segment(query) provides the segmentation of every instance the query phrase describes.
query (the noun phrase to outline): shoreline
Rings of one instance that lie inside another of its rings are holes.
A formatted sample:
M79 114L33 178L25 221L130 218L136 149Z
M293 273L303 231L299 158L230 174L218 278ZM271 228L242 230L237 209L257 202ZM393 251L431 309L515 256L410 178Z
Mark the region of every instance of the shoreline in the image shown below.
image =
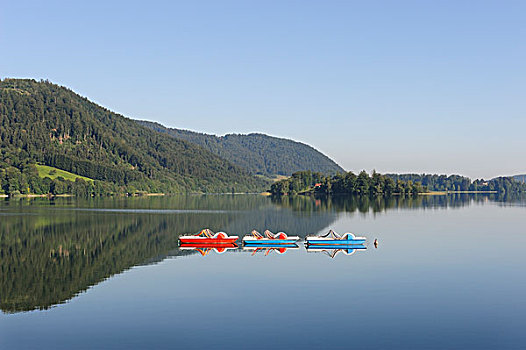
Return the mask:
M418 193L418 195L439 195L458 194L495 194L499 192L497 191L432 191L428 192Z
M60 194L56 195L50 194L18 194L14 196L10 196L5 194L0 194L0 198L8 198L12 199L21 198L46 198L50 199L55 198L66 198L77 197L72 194ZM140 193L142 194L123 195L125 194L110 195L100 196L103 197L130 197L163 196L168 195L164 193ZM81 198L95 198L92 196L90 197L78 197Z
M498 191L431 191L429 192L420 192L416 194L410 193L391 193L391 196L415 196L413 195L420 196L420 195L427 196L439 195L460 194L498 194ZM294 195L303 196L313 196L317 194L312 191L305 191L303 192L299 192ZM331 196L361 196L356 194L342 193L338 193L334 194L331 194ZM267 192L263 192L262 195L268 195L272 196L274 194ZM287 194L283 194L283 196L292 196ZM384 196L383 194L378 196ZM320 194L323 195L327 194Z
M1 194L3 195L0 195L0 198L47 198L64 197L64 198L68 197L72 197L75 195L69 194L61 194L57 195L47 194L40 194L42 195L36 194L18 194L14 196L10 196L5 194Z
M229 195L256 194L264 196L272 196L272 194L268 192L248 193L201 193L195 192L197 193L144 193L127 195L123 194L100 196L103 197L156 197L187 194L194 195ZM416 195L431 196L457 194L497 194L497 191L432 191L428 192L421 192ZM67 198L76 197L72 194L61 194L57 195L47 194L43 194L39 195L35 194L22 194L14 196L10 196L5 194L0 194L0 198L50 198L48 199L57 198ZM298 193L297 195L312 195L314 193L304 192L302 193ZM392 195L398 196L402 195L399 193L393 193ZM341 196L346 194L337 194ZM93 198L92 196L87 198Z

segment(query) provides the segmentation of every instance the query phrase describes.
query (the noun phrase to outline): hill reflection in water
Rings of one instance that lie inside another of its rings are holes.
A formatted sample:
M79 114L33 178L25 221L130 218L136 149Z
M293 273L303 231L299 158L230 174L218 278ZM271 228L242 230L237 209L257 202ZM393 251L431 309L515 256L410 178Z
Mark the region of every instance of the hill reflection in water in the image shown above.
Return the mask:
M394 209L420 209L467 206L474 202L494 199L487 196L424 196L413 198L373 198L339 197L318 199L307 197L270 198L257 195L186 196L79 200L68 198L51 201L40 199L3 202L0 206L0 308L5 314L48 308L67 301L80 293L110 277L138 265L155 263L169 256L174 257L194 253L178 249L178 238L180 234L197 232L204 228L236 234L242 236L254 229L261 231L268 229L302 237L327 229L341 213L371 213L375 214Z

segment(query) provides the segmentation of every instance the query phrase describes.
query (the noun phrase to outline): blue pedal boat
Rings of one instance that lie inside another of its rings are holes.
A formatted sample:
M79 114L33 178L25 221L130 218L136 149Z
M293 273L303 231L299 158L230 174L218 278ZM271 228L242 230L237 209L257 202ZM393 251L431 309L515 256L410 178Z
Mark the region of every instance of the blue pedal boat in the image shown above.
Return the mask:
M242 240L243 244L244 245L248 246L252 245L257 246L264 246L269 247L273 246L292 245L296 243L300 238L297 236L287 236L287 233L281 232L275 234L267 230L264 233L264 235L260 234L258 231L254 230L249 235L245 235Z
M366 241L366 237L357 237L352 233L349 232L342 235L338 234L331 229L327 234L318 236L307 236L305 244L309 246L343 246L364 245Z

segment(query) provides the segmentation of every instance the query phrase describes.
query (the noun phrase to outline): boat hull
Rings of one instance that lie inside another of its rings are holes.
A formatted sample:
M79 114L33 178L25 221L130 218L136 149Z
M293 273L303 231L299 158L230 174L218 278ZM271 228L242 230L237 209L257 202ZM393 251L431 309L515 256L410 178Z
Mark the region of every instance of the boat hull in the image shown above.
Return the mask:
M212 243L214 244L201 244L185 243L181 243L180 246L181 249L185 249L206 248L219 248L221 249L225 248L232 249L238 248L238 245L234 243L222 244Z
M307 239L306 242L307 245L326 246L343 246L358 245L362 245L365 243L366 239L345 240L325 239Z
M366 237L357 237L353 234L349 232L341 236L340 236L330 229L329 233L323 236L310 236L306 237L306 244L310 246L318 246L323 245L338 246L345 245L343 246L354 245L363 245L366 241Z
M353 250L359 250L366 249L368 248L364 245L309 245L306 249L313 250L333 249L337 249L348 250L346 249Z
M191 244L204 245L225 244L233 244L237 241L238 237L218 238L211 238L191 237L180 237L179 239L182 245L183 244Z
M266 246L270 246L289 245L294 245L297 241L299 239L256 239L246 240L247 239L243 240L243 245Z
M295 249L299 249L298 245L294 244L295 243L279 244L273 244L269 243L271 244L244 244L244 249L265 249L280 248Z

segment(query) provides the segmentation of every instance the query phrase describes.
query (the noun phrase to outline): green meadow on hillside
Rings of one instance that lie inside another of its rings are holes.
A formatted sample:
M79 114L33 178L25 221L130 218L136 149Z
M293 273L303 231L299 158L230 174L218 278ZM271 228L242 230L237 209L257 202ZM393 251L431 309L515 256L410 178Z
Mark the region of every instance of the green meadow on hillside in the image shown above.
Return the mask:
M65 179L65 180L69 180L74 182L78 177L86 181L94 182L94 180L86 177L77 175L60 169L44 165L36 164L37 169L39 177L43 178L48 177L52 179L57 179L55 178L61 177Z

